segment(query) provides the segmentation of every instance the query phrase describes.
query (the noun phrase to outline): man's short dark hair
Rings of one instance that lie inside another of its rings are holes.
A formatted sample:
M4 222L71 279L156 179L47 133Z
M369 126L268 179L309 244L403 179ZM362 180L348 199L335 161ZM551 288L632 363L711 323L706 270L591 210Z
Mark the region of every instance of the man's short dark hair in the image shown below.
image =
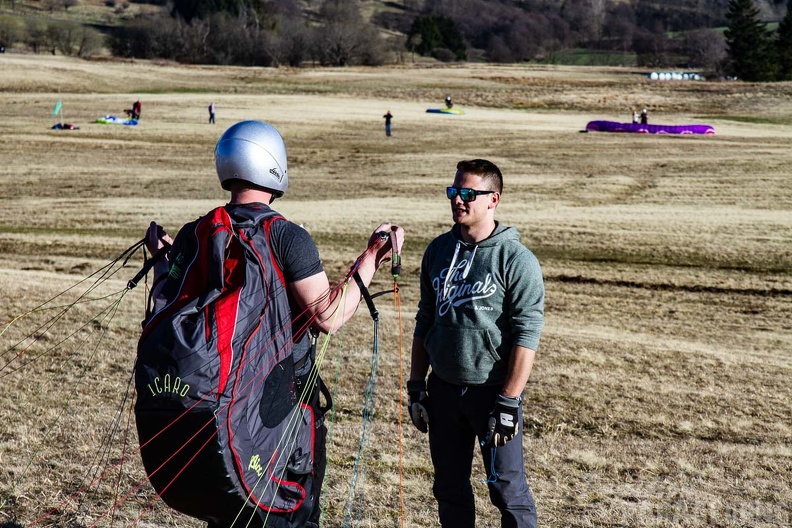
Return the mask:
M493 163L485 159L461 160L457 165L457 172L471 174L479 176L487 182L489 189L502 194L503 182L502 174L498 167Z

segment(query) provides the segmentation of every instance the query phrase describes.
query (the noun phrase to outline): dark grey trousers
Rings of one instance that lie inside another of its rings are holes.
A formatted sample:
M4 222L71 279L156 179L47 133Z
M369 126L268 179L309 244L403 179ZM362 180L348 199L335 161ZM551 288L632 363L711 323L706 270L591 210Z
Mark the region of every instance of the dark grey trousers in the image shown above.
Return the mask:
M435 471L433 492L438 504L440 523L445 528L475 528L475 510L471 476L474 448L478 447L484 464L476 478L487 481L491 501L501 512L501 528L535 528L537 520L535 504L525 477L522 443L522 407L519 412L519 427L517 436L501 448L481 447L480 442L486 437L488 419L501 386L462 386L450 384L431 374L428 381L429 409L429 430L430 452Z

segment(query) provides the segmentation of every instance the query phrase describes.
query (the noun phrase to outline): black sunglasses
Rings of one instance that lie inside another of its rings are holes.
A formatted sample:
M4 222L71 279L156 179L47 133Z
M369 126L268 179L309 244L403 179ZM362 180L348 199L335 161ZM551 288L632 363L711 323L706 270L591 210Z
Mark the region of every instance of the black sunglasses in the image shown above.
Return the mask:
M461 188L450 186L446 188L446 194L448 199L451 200L455 199L458 194L462 201L466 203L468 202L475 201L477 195L491 194L495 192L491 190L487 191L479 190L468 188Z

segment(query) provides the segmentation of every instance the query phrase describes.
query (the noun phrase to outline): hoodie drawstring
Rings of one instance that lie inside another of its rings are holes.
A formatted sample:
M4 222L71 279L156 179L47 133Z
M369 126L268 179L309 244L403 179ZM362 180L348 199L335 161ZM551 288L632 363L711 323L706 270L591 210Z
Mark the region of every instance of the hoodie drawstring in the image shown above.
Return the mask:
M443 284L443 295L441 300L444 301L447 299L448 295L449 287L448 289L449 279L453 272L456 262L460 246L460 244L457 240L453 255Z
M475 256L478 246L479 245L474 245L466 267L461 278L466 279L469 273L472 266L473 260Z
M443 285L443 292L442 301L444 301L448 298L450 278L454 273L461 244L461 242L457 240L455 248ZM473 244L471 253L462 275L462 279L466 279L470 271L478 246Z

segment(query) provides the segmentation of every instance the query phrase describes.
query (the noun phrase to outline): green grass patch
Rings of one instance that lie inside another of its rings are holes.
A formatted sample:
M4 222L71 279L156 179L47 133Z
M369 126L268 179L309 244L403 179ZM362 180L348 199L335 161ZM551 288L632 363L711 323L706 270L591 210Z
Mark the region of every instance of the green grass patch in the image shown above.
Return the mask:
M545 62L551 64L585 66L636 66L636 55L631 52L617 52L606 50L570 49L551 52L547 54Z

